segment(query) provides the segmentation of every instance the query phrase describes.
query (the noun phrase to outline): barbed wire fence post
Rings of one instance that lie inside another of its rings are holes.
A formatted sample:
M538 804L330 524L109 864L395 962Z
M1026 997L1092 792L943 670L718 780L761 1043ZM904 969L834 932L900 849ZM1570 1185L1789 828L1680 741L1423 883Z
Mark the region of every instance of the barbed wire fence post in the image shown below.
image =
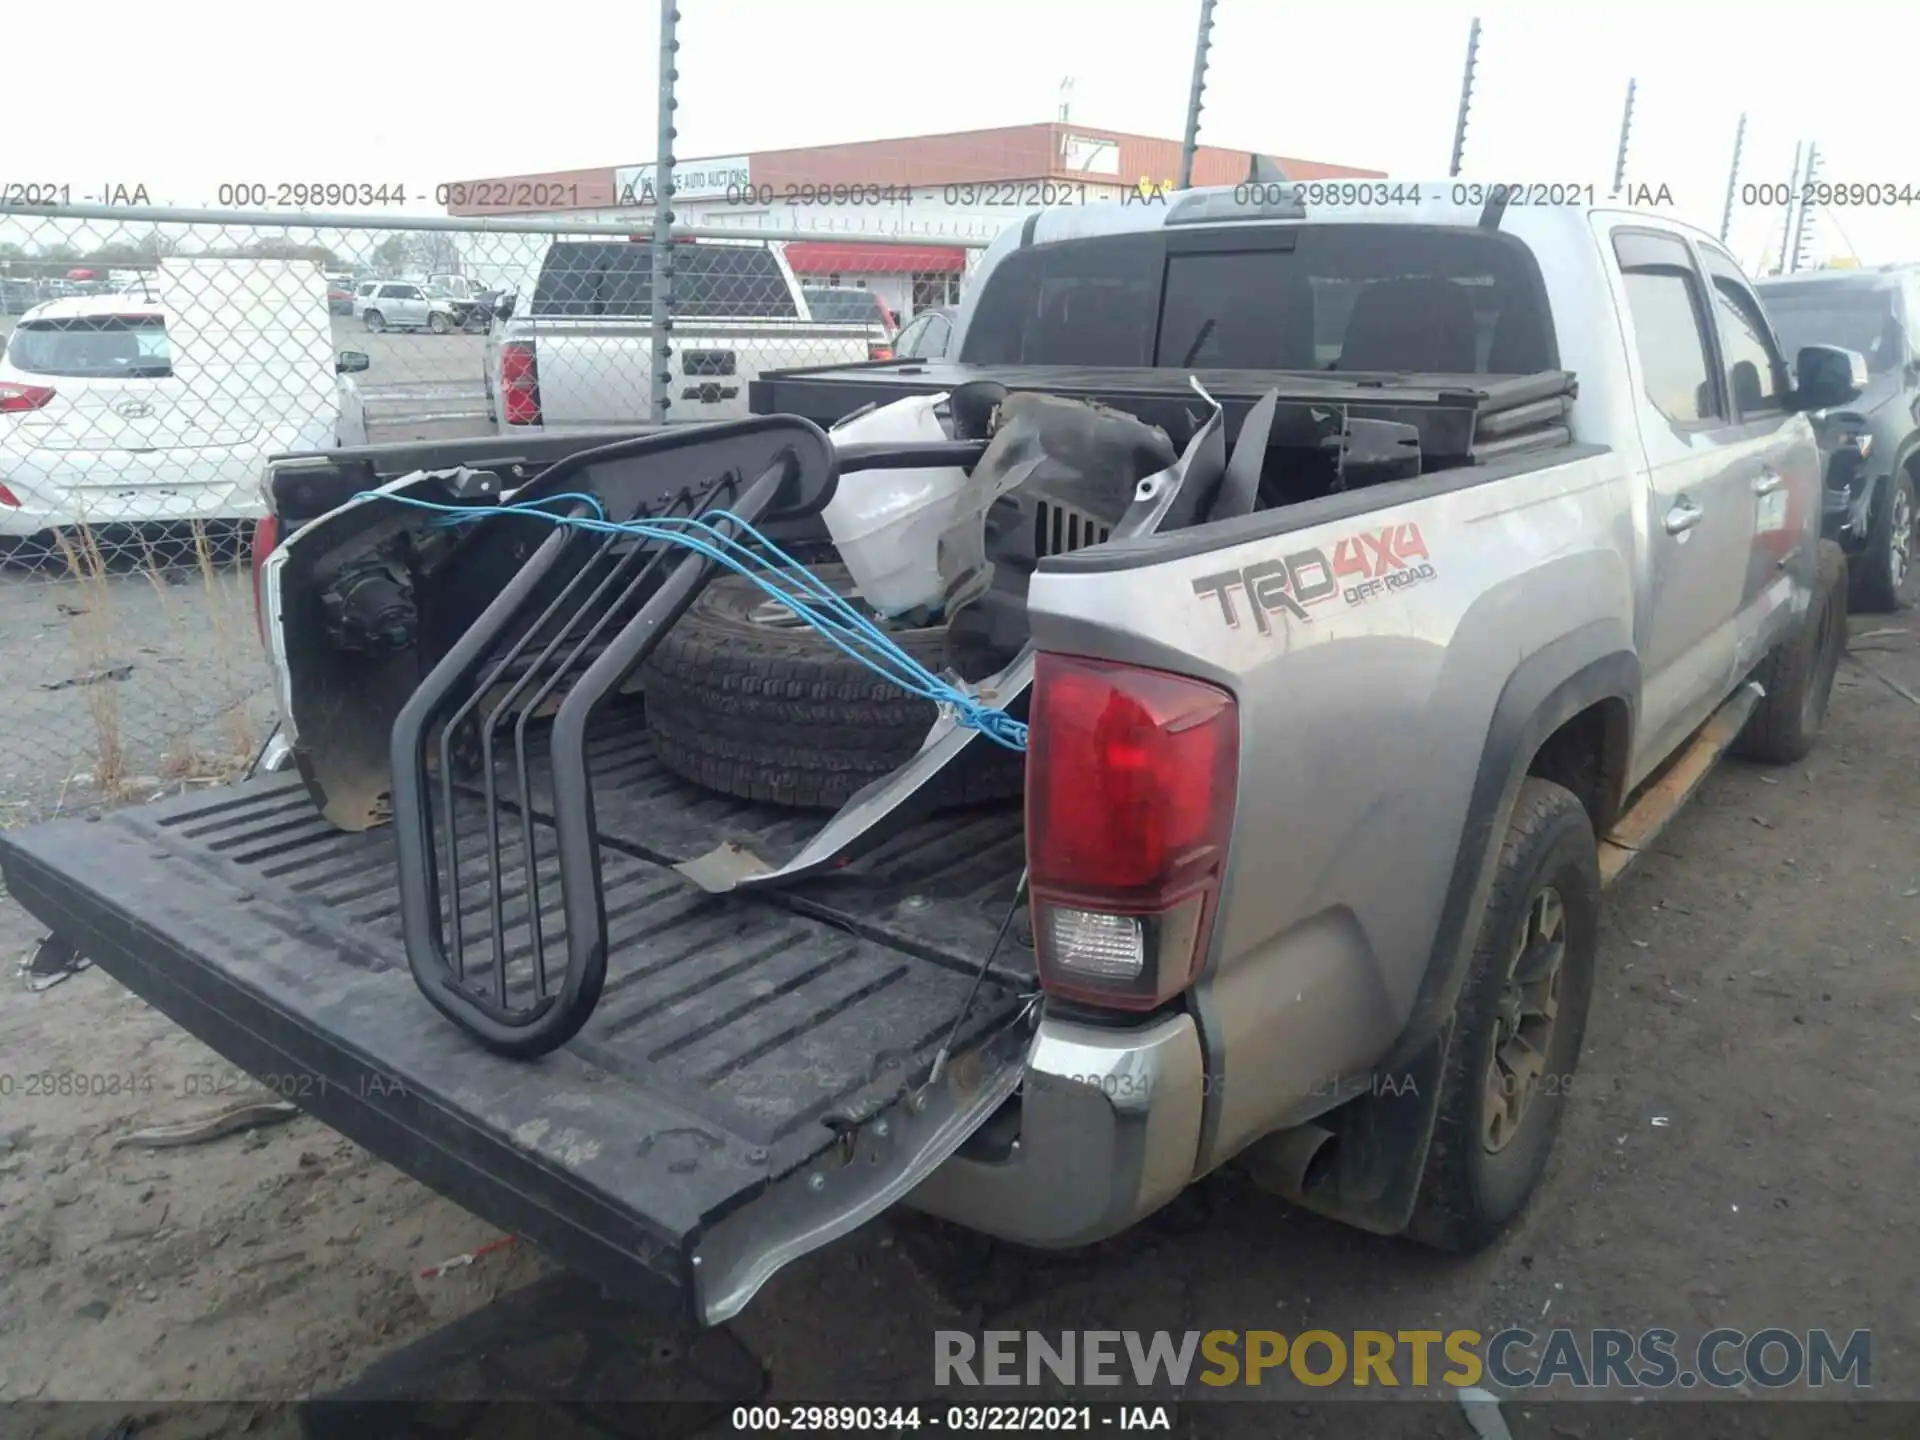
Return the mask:
M1215 0L1201 0L1189 98L1186 115L1176 189L1183 190L1190 188L1196 153L1208 62Z
M1610 199L1617 198L1625 188L1637 86L1637 81L1630 78L1628 82L1620 127Z
M1448 174L1451 179L1459 176L1463 162L1470 108L1474 87L1481 31L1481 19L1476 15L1471 22L1463 74L1461 94L1456 119Z
M1731 227L1745 136L1747 117L1744 111L1739 117L1734 142L1722 217L1718 233L1718 237L1722 244L1727 243Z
M654 210L651 262L652 266L650 417L654 423L665 423L669 417L674 306L673 197L675 193L675 167L677 52L678 0L661 0L658 68L659 78Z

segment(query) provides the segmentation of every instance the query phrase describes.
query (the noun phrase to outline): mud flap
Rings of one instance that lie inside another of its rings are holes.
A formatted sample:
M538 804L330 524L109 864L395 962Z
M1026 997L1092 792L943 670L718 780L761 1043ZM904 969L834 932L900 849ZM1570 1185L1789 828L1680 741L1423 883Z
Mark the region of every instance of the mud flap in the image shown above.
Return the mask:
M1453 1026L1449 1020L1427 1044L1395 1072L1372 1078L1368 1090L1296 1131L1281 1132L1249 1148L1238 1162L1261 1185L1295 1204L1363 1230L1382 1235L1402 1234L1412 1216L1434 1127ZM1320 1167L1316 1162L1323 1145L1332 1145L1330 1162ZM1304 1136L1309 1144L1289 1143Z

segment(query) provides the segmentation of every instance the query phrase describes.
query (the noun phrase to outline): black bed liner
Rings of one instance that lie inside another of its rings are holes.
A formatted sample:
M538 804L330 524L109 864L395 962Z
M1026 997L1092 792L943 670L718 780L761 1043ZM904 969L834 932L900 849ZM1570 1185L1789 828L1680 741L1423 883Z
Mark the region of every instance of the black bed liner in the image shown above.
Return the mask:
M1524 438L1564 427L1578 382L1572 373L1554 370L1525 375L1368 375L1360 373L1119 367L971 365L949 360L896 360L766 371L749 383L749 409L756 415L800 415L826 427L866 405L952 390L969 383L991 380L1014 391L1033 391L1105 403L1166 429L1179 443L1202 406L1190 383L1196 378L1222 406L1228 443L1235 440L1244 417L1270 389L1279 389L1282 401L1271 432L1276 447L1315 434L1327 406L1337 407L1353 418L1413 425L1419 432L1422 454L1433 462L1456 463L1490 459Z
M689 1257L700 1233L841 1139L840 1113L867 1114L925 1076L1013 894L1023 857L1019 809L954 812L909 831L833 880L768 897L708 896L667 867L729 838L760 847L803 833L822 820L712 795L667 776L633 716L614 714L591 741L612 953L607 990L586 1028L562 1050L531 1063L492 1055L433 1010L414 986L404 956L390 831L339 832L321 818L297 778L275 777L83 821L61 821L0 837L0 863L12 896L119 980L224 1055L383 1159L624 1293L682 1304L693 1288ZM1006 945L966 1027L972 1037L1006 1026L1031 988L1031 951Z

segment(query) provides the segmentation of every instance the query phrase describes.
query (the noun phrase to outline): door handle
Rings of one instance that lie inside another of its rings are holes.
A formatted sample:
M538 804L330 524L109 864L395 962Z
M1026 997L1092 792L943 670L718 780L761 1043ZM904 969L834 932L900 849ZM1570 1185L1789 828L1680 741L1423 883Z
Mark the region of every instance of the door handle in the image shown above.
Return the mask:
M1753 491L1756 496L1766 496L1780 489L1784 482L1783 476L1773 470L1763 468L1760 475L1753 483Z
M1682 496L1667 513L1664 523L1664 528L1669 535L1680 535L1690 530L1699 523L1704 516L1704 510Z

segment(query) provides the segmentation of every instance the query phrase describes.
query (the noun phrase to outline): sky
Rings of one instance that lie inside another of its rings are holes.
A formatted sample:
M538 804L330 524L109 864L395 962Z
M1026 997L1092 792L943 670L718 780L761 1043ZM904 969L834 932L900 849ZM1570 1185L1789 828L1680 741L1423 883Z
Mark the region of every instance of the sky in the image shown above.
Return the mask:
M1911 203L1822 210L1816 218L1812 251L1874 263L1920 258L1920 154L1912 86L1875 69L1920 53L1920 5L1855 6L1861 47L1827 47L1793 9L1696 0L1597 4L1360 0L1311 7L1272 0L1218 0L1200 138L1210 143L1382 169L1407 180L1445 177L1470 19L1482 19L1482 42L1463 176L1487 180L1609 183L1628 78L1639 84L1627 179L1669 193L1679 216L1717 231L1738 117L1748 115L1742 179L1786 182L1799 140L1819 144L1824 181L1910 188ZM334 1L296 21L235 0L174 0L161 12L123 0L94 0L83 35L60 8L33 4L8 18L7 123L0 145L0 184L70 184L75 196L143 184L154 203L212 204L223 182L405 184L415 214L438 182L566 168L641 163L655 155L658 6L645 0L544 0L535 4ZM680 0L678 154L687 158L1052 120L1071 75L1070 117L1087 125L1177 138L1184 123L1199 0ZM1737 205L1730 242L1751 271L1779 249L1781 210ZM124 92L94 64L60 65L63 51L84 58L91 34L139 37L114 53L148 78Z

